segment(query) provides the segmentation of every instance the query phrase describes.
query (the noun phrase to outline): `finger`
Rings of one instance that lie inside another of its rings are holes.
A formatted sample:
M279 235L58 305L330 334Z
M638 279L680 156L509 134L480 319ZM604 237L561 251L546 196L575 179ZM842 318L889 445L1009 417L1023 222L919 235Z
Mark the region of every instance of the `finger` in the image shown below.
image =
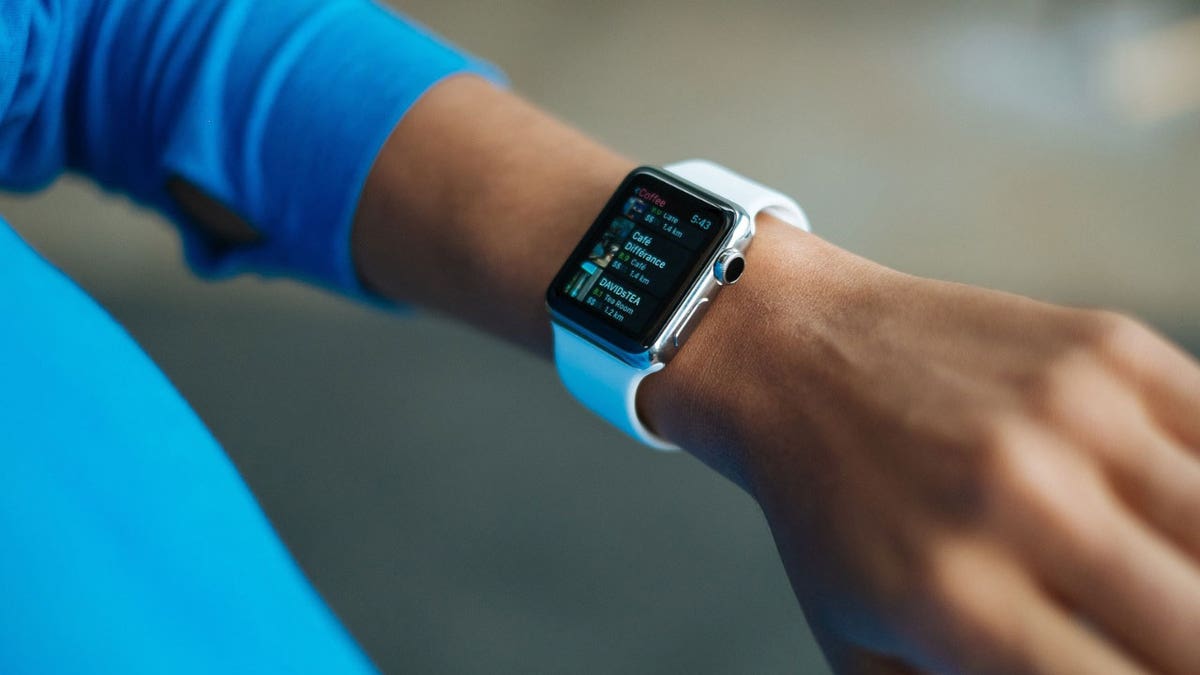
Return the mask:
M1200 573L1192 562L1121 506L1115 498L1090 500L1089 506L1093 511L1090 522L1105 524L1102 532L1096 527L1059 527L1060 536L1047 538L1031 550L1050 590L1079 611L1085 620L1122 645L1127 652L1156 669L1171 673L1200 673L1200 644L1195 629L1200 625Z
M1175 363L1166 365L1156 378L1151 379L1146 386L1148 399L1147 406L1158 421L1192 451L1194 456L1200 456L1200 368L1194 360L1172 347L1168 358L1164 359Z
M1080 391L1089 394L1092 401L1104 404L1079 406L1075 403L1082 395L1071 396L1071 408L1061 417L1065 422L1064 431L1075 437L1078 445L1100 460L1103 476L1113 490L1130 509L1190 558L1200 560L1200 491L1200 456L1180 444L1178 438L1164 429L1145 402L1145 392L1131 391L1126 379L1107 376L1091 379ZM1087 480L1076 470L1074 483ZM1070 486L1060 484L1059 490L1065 493ZM1099 494L1098 498L1103 502L1107 495Z
M968 591L957 595L953 622L942 637L949 640L931 647L931 659L926 663L933 671L990 675L1063 675L1081 673L1104 673L1108 675L1143 675L1145 671L1132 656L1089 629L1031 578L1029 571L1014 560L1007 561L993 557L967 568L974 578Z
M1131 423L1128 437L1120 448L1113 447L1106 455L1106 475L1114 490L1131 510L1140 516L1195 563L1200 561L1200 462L1186 449L1180 446L1153 425L1148 419Z
M996 675L1026 674L1031 675L1073 675L1081 673L1103 673L1107 675L1147 675L1148 671L1130 656L1079 621L1077 617L1039 589L1030 586L1013 592L1012 600L1024 606L1023 612L1007 614L1008 623L1007 634L1012 636L1003 647L1010 658L999 660L999 668L987 671Z
M1132 327L1126 330L1116 331L1112 351L1117 357L1117 361L1138 383L1145 397L1144 403L1151 415L1189 448L1200 455L1200 363L1179 347L1138 324L1123 324Z
M1064 675L1082 673L1103 673L1107 675L1146 675L1147 671L1127 654L1082 623L1056 599L1049 596L1016 560L998 558L983 547L973 553L969 550L945 569L943 578L954 591L944 591L941 602L933 604L898 627L900 644L907 645L905 662L835 639L815 625L814 633L837 673L934 673L984 675ZM968 579L971 584L953 583Z

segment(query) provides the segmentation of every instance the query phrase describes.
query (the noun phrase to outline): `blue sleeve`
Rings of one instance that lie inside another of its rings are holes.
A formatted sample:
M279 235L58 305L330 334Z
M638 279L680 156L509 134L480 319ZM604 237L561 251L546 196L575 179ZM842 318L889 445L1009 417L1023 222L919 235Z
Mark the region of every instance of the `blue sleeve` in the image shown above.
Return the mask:
M79 673L206 675L217 673L273 673L365 675L374 669L296 566L222 449L164 376L127 334L74 284L33 252L0 220L0 494L0 673L7 675L65 675Z
M0 3L0 185L25 191L42 187L67 168L85 173L105 187L159 210L180 225L187 261L202 276L225 276L245 271L297 277L350 294L362 294L350 255L350 229L358 198L371 164L395 124L423 93L446 76L469 71L499 80L498 72L368 0L5 0ZM171 179L182 179L232 211L261 235L253 243L230 244L192 223L166 190Z
M113 320L0 224L0 673L369 673L373 667L310 587L215 441L167 381ZM164 212L180 225L189 262L201 273L218 276L245 270L302 277L349 293L360 293L348 250L349 228L359 192L374 157L399 118L431 85L453 73L493 71L366 0L0 0L0 187L24 190L40 188L65 170L83 171L108 188ZM184 179L234 210L263 234L255 245L230 246L205 235L171 200L166 187L173 178Z

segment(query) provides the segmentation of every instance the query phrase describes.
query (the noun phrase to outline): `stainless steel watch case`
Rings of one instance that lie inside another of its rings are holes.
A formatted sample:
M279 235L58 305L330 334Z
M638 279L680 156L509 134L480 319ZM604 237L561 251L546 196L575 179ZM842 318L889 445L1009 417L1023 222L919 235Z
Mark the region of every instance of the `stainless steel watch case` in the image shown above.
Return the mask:
M734 223L724 238L713 249L701 272L692 282L676 308L647 349L631 352L622 349L551 309L552 319L628 364L639 369L653 369L660 364L664 365L672 359L703 319L706 312L725 285L732 285L736 279L727 283L719 278L718 261L733 255L744 257L755 233L754 219L741 207L670 172L659 169L681 185L725 210Z

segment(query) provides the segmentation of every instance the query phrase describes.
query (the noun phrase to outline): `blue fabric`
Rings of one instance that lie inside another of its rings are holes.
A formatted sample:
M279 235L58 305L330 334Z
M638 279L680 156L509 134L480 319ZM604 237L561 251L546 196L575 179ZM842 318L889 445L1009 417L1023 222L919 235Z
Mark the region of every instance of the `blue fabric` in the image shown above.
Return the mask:
M370 672L370 667L302 576L214 439L131 338L80 290L26 247L12 230L0 224L0 316L5 326L0 338L0 424L4 441L0 464L0 673L89 673Z
M371 666L303 577L214 439L151 361L111 318L0 221L0 673L370 672ZM302 278L351 295L363 295L350 258L349 229L359 193L374 157L399 118L432 84L453 73L474 72L497 78L496 72L366 0L3 0L0 4L0 186L13 190L39 189L65 170L84 172L105 187L159 210L179 225L188 262L200 275L221 276L244 271ZM260 244L238 248L216 244L183 216L166 192L167 181L178 175L226 204L263 234Z

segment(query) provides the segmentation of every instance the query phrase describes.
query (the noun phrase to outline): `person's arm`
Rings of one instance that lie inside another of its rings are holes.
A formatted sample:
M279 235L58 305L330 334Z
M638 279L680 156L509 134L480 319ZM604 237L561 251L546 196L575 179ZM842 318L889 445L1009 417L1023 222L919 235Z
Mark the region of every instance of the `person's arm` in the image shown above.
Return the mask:
M798 595L832 658L848 671L885 653L927 668L1006 672L1130 672L1134 666L1195 673L1199 660L1191 634L1200 604L1194 523L1197 512L1197 369L1191 361L1128 319L1050 307L1000 294L903 276L848 255L812 237L785 232L767 219L751 251L746 281L722 296L671 368L647 380L641 402L648 421L754 493L770 518ZM360 276L376 291L450 313L496 334L545 351L550 334L540 301L550 274L578 237L629 163L502 91L464 76L428 86L455 72L487 69L361 0L61 0L0 3L0 25L17 38L0 43L0 66L31 65L0 80L0 184L33 189L69 166L162 211L182 225L190 263L204 273L288 273L358 294ZM419 99L380 155L359 209L352 266L349 228L363 178L395 121ZM40 30L37 41L20 36L27 24ZM1078 612L1093 631L1067 618Z
M838 672L1087 673L1200 672L1200 528L1200 369L1190 358L1136 322L1113 314L1056 307L1011 295L899 274L763 217L741 283L722 295L671 366L646 380L639 403L648 424L746 488L763 505L795 591ZM476 78L460 76L438 85L400 122L375 163L357 212L352 251L364 283L378 293L443 312L548 357L551 335L543 295L554 273L633 163L523 101Z
M212 434L128 334L77 286L32 251L0 217L0 590L0 673L369 673L375 669L305 578ZM407 108L434 83L451 74L493 70L365 0L3 0L0 4L0 189L37 189L70 167L167 214L181 227L191 262L203 274L246 270L293 274L354 294L360 291L349 256L350 225L361 187L380 146Z
M5 0L0 9L0 189L38 190L67 170L79 171L105 188L158 211L178 226L188 264L199 275L218 278L246 272L296 278L353 296L363 294L348 251L352 217L371 163L396 123L428 88L445 77L464 72L500 79L498 71L378 3L367 0Z

